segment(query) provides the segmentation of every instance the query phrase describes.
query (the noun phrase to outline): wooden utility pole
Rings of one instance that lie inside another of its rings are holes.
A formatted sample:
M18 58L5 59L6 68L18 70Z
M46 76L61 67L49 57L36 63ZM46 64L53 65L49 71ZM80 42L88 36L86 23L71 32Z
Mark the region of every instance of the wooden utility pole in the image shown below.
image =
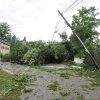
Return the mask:
M84 48L85 50L91 58L96 68L96 69L100 69L100 67L97 63L96 61L87 48L80 38L74 31L72 27L69 23L65 18L62 13L58 10L58 12L63 19L64 19L65 23L69 28L70 26L70 28L75 36L76 36Z

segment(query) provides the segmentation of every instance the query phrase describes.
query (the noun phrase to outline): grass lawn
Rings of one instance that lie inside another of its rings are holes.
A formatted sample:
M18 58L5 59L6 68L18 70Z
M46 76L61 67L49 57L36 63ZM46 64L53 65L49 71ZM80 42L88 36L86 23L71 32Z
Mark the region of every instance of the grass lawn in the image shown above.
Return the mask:
M15 80L19 78L14 76L16 75L14 75L10 74L1 70L0 71L0 100L20 100L19 96L21 95L21 89L25 86L21 83L23 82L19 82Z

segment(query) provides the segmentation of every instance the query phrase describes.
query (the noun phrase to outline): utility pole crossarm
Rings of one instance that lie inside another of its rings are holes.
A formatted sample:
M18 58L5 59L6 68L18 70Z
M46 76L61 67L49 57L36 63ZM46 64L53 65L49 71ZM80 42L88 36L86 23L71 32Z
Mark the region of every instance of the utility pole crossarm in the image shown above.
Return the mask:
M100 69L99 65L97 63L94 58L89 51L83 42L80 38L74 31L72 27L69 23L65 18L62 13L58 10L58 12L63 19L64 19L65 23L69 28L70 26L70 28L75 36L76 36L84 48L85 50L91 58L94 63L96 67L96 69Z

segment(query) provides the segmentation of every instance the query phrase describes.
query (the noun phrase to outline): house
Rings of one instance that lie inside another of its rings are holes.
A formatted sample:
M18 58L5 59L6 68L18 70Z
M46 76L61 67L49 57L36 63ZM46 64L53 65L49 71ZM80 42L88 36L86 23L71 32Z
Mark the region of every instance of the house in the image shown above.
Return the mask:
M10 52L10 45L6 42L4 40L0 39L0 54L5 55L5 54L9 54Z

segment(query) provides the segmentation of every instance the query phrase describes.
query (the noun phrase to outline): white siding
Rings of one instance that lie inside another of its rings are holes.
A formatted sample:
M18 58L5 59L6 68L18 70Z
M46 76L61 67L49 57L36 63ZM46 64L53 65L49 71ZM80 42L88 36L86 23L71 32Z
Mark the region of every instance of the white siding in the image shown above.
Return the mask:
M11 53L10 52L10 46L7 45L1 42L0 43L0 54L4 54L3 55Z

